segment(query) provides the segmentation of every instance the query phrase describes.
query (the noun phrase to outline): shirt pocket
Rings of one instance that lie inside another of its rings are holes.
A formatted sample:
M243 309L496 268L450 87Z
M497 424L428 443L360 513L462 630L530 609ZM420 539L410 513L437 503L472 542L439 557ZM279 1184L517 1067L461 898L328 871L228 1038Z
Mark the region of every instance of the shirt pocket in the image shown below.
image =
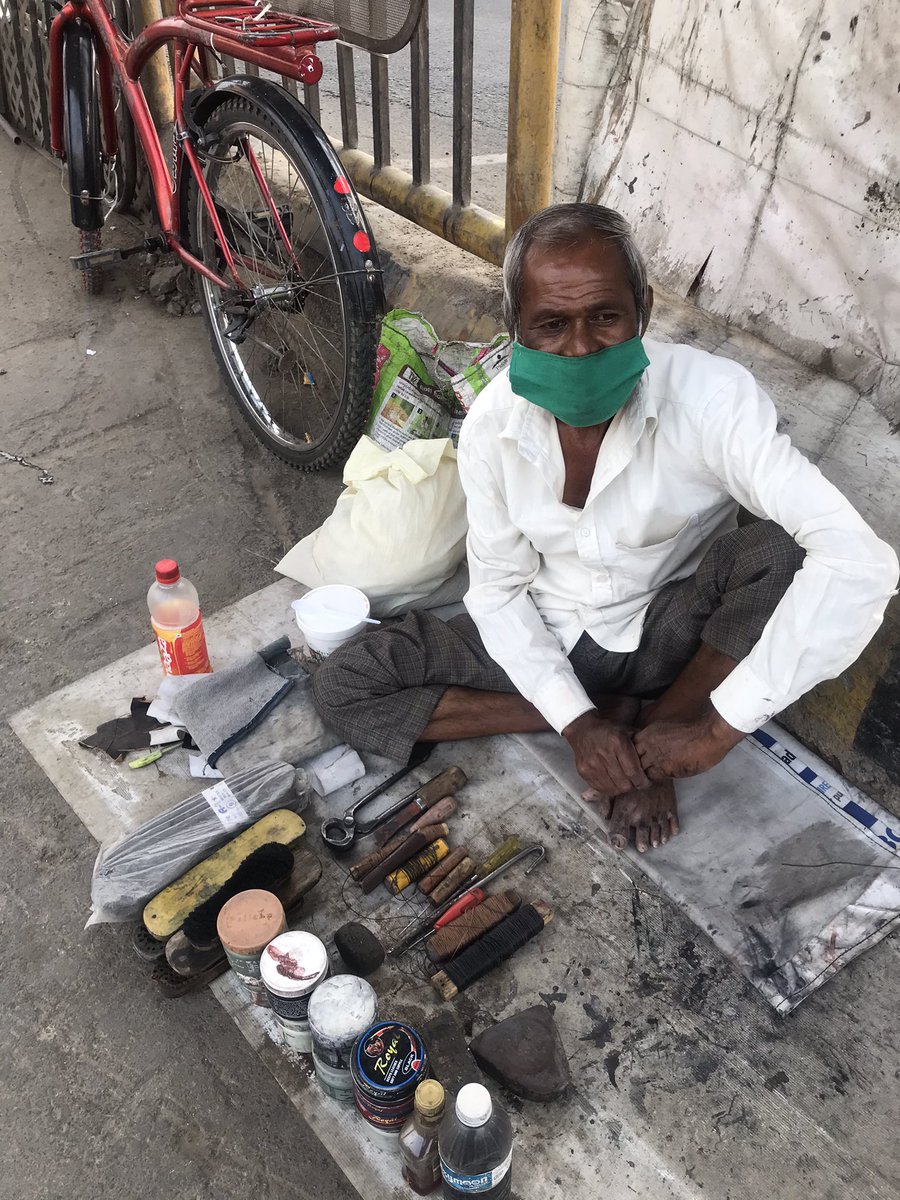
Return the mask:
M610 568L617 599L654 592L672 580L686 577L696 569L696 552L702 540L702 532L699 516L693 513L674 534L665 539L648 544L634 545L619 541L615 541L615 560Z

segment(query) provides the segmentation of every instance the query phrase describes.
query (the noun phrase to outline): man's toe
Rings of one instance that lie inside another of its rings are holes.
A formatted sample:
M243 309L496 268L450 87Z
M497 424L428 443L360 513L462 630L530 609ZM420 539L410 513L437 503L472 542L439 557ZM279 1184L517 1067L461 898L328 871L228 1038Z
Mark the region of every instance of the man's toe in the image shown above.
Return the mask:
M650 831L648 825L638 825L635 830L635 847L639 853L645 853L650 847Z
M624 806L614 804L609 824L608 835L610 843L615 849L623 850L628 844L629 820L628 813L624 810Z
M680 831L680 825L677 816L673 813L669 817L670 836L675 837Z

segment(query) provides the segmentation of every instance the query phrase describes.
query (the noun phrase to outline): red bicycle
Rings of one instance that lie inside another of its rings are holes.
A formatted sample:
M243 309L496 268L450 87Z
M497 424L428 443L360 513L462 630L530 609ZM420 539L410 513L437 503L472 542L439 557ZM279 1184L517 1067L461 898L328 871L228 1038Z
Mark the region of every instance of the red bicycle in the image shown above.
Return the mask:
M96 289L106 265L148 248L171 251L196 274L198 293L217 359L242 413L259 439L285 461L308 471L340 462L361 432L370 405L378 330L384 299L376 248L359 199L324 131L287 89L260 77L238 76L214 80L209 65L225 56L310 85L323 73L315 43L338 37L338 27L273 10L269 3L230 3L225 0L179 0L176 16L157 20L131 39L123 10L112 11L105 0L68 0L56 15L50 30L51 136L53 151L67 161L72 220L81 235L81 254L72 259L89 291ZM134 190L133 142L143 148L161 233L127 249L101 249L99 233L110 210L126 206ZM174 150L169 168L140 83L141 72L156 49L173 44Z

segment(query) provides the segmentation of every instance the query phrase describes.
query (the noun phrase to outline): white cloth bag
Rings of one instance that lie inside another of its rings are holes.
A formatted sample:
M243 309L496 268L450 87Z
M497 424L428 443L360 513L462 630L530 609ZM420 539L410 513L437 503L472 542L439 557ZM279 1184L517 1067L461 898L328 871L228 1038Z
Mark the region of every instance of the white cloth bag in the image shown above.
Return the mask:
M276 566L276 571L310 587L342 583L360 588L369 598L374 616L389 616L421 603L453 576L464 559L467 526L464 494L459 479L454 448L450 439L413 440L389 452L364 435L349 456L342 475L345 488L325 524L297 543Z

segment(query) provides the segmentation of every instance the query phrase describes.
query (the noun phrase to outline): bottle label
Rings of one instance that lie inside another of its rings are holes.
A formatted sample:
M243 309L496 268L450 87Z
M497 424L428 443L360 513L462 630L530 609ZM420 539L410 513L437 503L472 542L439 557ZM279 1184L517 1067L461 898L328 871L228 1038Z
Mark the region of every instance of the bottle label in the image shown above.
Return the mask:
M450 1169L442 1158L441 1163L441 1170L444 1180L448 1186L463 1194L470 1194L487 1193L499 1185L509 1172L512 1160L512 1148L506 1158L492 1170L475 1175L461 1174Z
M164 672L168 675L177 675L211 673L201 613L190 625L180 629L160 628L151 620Z

